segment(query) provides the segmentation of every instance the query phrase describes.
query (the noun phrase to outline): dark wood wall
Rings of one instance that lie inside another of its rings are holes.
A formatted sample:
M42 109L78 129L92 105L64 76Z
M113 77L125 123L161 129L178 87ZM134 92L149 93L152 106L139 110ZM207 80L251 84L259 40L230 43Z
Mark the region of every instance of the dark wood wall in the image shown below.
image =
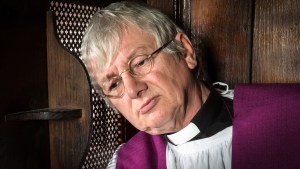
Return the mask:
M268 0L266 1L256 1L255 6L253 36L252 75L251 79L253 83L258 83L287 82L291 83L296 82L300 82L300 1L294 0L287 0L283 1L279 0Z
M47 9L47 2L30 0L23 1L13 0L0 0L0 36L1 42L0 49L1 53L0 66L0 77L1 81L0 86L0 169L15 169L26 168L30 169L45 168L50 165L48 161L49 148L43 145L48 143L48 123L42 121L33 123L31 122L4 122L4 115L15 112L39 108L48 107L47 81L46 34L45 10Z
M217 81L227 82L232 88L237 83L283 83L300 82L300 28L299 24L300 20L300 1L294 0L289 0L285 1L279 0L268 0L264 1L246 0L169 0L165 1L153 0L148 0L149 4L161 9L175 20L186 32L190 37L195 46L196 51L200 52L202 44L205 46L206 52L203 62L207 65L206 69L212 82Z

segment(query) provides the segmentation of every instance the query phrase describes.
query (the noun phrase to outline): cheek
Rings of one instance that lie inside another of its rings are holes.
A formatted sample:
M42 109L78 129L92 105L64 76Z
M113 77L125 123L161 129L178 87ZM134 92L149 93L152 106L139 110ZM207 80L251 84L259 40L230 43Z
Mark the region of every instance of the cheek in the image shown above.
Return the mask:
M148 89L150 93L154 93L160 95L161 97L157 110L161 113L158 114L165 116L172 116L172 114L178 111L181 111L184 104L185 92L186 90L184 81L174 73L165 73L169 70L163 71L165 72L155 71L153 73L153 78L148 83L149 88Z
M179 64L178 63L176 68L175 66L173 67L171 66L167 68L160 70L154 70L152 74L151 74L153 78L151 81L153 85L153 86L157 86L159 88L163 89L164 91L165 92L170 95L176 95L173 97L181 97L182 99L182 95L185 91L190 80L189 76L189 72L184 69L180 68L183 66ZM177 71L180 70L182 71Z

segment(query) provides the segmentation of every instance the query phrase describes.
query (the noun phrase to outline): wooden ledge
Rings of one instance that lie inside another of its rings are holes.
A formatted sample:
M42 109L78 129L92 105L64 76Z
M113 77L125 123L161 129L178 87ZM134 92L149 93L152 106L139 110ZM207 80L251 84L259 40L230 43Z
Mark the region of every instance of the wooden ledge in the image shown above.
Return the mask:
M51 108L39 109L21 112L14 113L5 115L5 121L15 121L34 120L64 120L80 118L82 114L82 109L70 108L58 107L60 108Z

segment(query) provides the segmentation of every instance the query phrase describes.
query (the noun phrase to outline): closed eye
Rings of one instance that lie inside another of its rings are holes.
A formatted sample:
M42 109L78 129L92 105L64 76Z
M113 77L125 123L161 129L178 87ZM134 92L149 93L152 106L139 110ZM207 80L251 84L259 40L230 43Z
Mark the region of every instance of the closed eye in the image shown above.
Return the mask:
M141 56L137 56L133 61L132 59L132 64L133 68L132 66L133 70L134 68L138 68L143 66L149 62L149 60L148 56L144 55L139 55Z
M135 65L135 67L140 67L146 64L147 61L148 63L148 58L146 58L142 60Z
M107 91L111 92L117 90L121 83L121 79L112 79L114 80L110 80L107 85L106 88Z

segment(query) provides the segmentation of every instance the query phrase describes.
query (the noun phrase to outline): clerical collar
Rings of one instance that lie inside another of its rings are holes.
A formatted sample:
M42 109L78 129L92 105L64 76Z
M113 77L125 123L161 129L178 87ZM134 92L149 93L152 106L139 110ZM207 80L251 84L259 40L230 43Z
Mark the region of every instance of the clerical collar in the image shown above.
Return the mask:
M221 97L215 90L216 89L211 88L211 91L206 101L195 116L187 126L178 132L166 135L167 140L173 144L178 145L191 141L195 140L209 137L226 128L232 125L232 121L231 117L232 113L232 100Z

